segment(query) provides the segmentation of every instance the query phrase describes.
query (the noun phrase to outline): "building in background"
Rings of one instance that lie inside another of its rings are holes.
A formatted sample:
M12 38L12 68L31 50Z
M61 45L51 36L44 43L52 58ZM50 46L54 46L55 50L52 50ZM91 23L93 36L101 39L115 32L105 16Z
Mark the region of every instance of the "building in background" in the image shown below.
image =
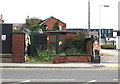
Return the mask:
M66 23L63 22L64 22L52 16L44 20L42 20L42 19L36 18L37 17L29 18L29 16L27 16L26 23L25 24L23 24L23 26L24 28L31 27L31 26L41 26L44 27L44 30L50 31L49 30L53 30L53 27L54 27L55 23L57 22L58 23L59 30L66 30ZM17 26L14 27L14 29L19 29L19 27ZM29 23L28 25L27 23ZM30 25L29 25L30 24ZM20 26L20 25L19 25Z
M29 21L36 22L36 23L40 21L41 21L43 20L35 17L29 18L31 17L27 16L26 21L26 22Z
M102 28L101 31L101 38L109 37L113 37L113 29L108 29L110 28L106 29ZM66 30L73 31L87 31L87 29L79 28L75 29L77 28L71 28ZM99 35L99 29L90 29L90 32L98 32L98 37Z
M111 42L114 42L114 44L116 43L116 40L114 39L114 41L113 40L111 41L106 40L106 38L115 38L113 37L113 29L107 28L102 28L101 31L101 42L102 46L104 44L111 44L112 46L113 43ZM90 29L90 36L93 35L99 37L100 29ZM69 31L67 30L71 31L87 31L87 29L79 28L71 28L69 29L66 30Z
M46 28L46 30L53 30L53 25L57 22L58 22L59 30L66 30L66 23L65 23L58 19L52 16L48 18L43 21L44 22L40 24L44 24Z
M3 16L1 13L0 20L0 24L3 24L4 23Z
M22 26L22 25L26 23L13 23L13 30L19 30Z
M116 30L112 31L117 33L117 34L115 38L116 40L116 49L120 49L120 30Z

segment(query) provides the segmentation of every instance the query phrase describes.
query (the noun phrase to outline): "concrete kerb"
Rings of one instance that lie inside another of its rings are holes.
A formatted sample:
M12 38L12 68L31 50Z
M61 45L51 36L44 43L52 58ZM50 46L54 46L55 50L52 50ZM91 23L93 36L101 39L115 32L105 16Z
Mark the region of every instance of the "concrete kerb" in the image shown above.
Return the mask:
M108 68L113 68L118 69L118 63L101 63L97 64L93 63L71 63L63 64L65 63L57 64L31 64L17 63L3 63L1 64L0 65L1 65L0 68L83 68L87 69L98 68L102 69L105 68L103 69Z
M10 64L6 63L3 63L1 67L0 65L1 68L92 68L92 66L86 63L78 64L22 64L18 63L20 64L14 63L8 63Z

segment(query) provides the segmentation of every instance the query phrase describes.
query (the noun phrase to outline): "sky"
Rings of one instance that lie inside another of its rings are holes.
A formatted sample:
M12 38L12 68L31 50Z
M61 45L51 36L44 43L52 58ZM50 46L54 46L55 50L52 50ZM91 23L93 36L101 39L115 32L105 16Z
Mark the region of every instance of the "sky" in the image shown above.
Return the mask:
M88 0L0 0L1 5L0 6L0 14L2 14L5 21L5 23L25 23L25 19L26 19L28 15L30 18L35 17L45 20L44 19L51 17L49 16L53 16L58 19L62 21L67 24L67 28L88 28ZM118 28L118 1L120 1L120 0L90 0L90 23L91 21L90 27L93 28L100 28L98 27L105 28L112 28L115 30L119 29ZM109 5L109 7L103 7L103 5ZM100 20L102 21L99 21Z

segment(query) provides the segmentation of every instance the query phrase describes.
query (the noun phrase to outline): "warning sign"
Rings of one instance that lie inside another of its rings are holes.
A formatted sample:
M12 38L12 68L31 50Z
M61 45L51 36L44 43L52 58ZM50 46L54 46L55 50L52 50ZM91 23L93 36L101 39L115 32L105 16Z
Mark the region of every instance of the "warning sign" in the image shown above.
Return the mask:
M5 41L6 39L6 35L2 35L1 38L2 41Z
M99 44L96 40L93 45L93 49L95 50L99 50Z

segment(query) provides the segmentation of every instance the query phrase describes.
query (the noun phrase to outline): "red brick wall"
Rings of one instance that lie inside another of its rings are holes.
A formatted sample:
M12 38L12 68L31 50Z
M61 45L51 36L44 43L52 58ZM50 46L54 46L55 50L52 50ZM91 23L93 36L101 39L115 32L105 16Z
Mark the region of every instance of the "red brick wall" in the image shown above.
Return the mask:
M20 63L24 62L24 34L22 33L13 33L12 36L12 54L13 52L12 62L15 62Z
M67 61L70 62L91 62L91 57L89 56L67 56Z
M66 61L66 57L62 56L64 57L60 56L54 56L53 64L54 63L65 63Z
M92 54L92 40L87 40L87 47L86 45L87 49L87 54Z
M76 56L69 55L71 56L65 56L58 55L54 56L53 64L54 63L59 63L72 62L92 62L92 56L88 55L90 56L85 55L81 55L79 56L80 55Z
M61 21L58 20L54 18L49 19L46 23L45 21L44 25L48 25L48 30L52 30L53 26L56 21L58 21L59 25L63 26L62 27L62 30L66 30L66 24L61 22Z

